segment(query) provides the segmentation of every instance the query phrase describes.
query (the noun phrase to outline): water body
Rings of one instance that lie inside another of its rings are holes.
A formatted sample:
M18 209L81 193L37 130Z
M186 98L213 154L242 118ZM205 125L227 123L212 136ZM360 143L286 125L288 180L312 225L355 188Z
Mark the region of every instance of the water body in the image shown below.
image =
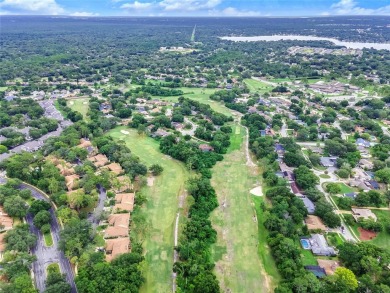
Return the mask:
M228 40L236 42L245 42L268 41L275 41L288 40L311 41L328 41L333 43L338 46L343 46L352 49L356 49L371 48L380 50L382 49L386 50L390 50L390 43L372 43L350 42L340 41L336 39L332 38L319 37L311 36L286 35L275 35L273 36L255 36L247 37L243 36L237 37L221 37L220 39L224 40Z

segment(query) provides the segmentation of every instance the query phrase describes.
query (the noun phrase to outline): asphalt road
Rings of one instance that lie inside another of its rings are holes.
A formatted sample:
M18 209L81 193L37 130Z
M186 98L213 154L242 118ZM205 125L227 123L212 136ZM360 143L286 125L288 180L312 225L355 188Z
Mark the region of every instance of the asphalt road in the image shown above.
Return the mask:
M53 245L48 248L45 244L43 236L39 229L34 226L33 221L33 216L30 214L27 215L26 220L30 227L30 231L36 235L38 239L34 248L33 246L32 253L38 258L33 264L33 270L36 287L40 292L43 292L45 288L46 272L46 267L52 263L58 263L62 274L66 275L66 280L71 286L71 293L77 293L77 289L74 280L74 274L69 261L58 247L60 231L61 229L52 207L49 211L51 215L51 230L53 241ZM23 189L27 189L31 191L32 195L35 199L48 201L44 195L37 190L23 183L20 188Z
M101 186L99 186L98 190L99 194L98 203L92 214L91 214L88 216L88 220L91 224L94 230L95 230L98 225L100 221L100 218L104 208L104 204L107 198L106 190Z

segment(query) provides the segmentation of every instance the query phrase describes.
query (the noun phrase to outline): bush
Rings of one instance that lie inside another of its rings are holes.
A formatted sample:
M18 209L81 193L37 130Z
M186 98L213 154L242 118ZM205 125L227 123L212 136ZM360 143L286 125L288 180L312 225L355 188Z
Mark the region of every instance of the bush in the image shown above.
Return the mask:
M363 229L375 232L380 232L384 229L383 228L382 224L373 220L369 219L370 220L363 220L358 222L359 224Z
M51 232L50 231L50 224L45 224L41 227L41 231L43 234Z

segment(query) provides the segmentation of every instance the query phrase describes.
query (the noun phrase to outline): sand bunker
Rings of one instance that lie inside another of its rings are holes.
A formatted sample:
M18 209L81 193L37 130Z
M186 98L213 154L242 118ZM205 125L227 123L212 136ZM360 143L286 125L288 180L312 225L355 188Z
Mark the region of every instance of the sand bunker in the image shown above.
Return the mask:
M129 134L129 132L125 130L121 130L121 133L125 134Z
M75 103L72 101L70 101L69 104L72 105Z
M84 105L89 103L86 101L82 103L84 104Z
M251 190L250 191L251 194L257 196L263 196L262 188L263 187L259 186L257 187L256 187Z

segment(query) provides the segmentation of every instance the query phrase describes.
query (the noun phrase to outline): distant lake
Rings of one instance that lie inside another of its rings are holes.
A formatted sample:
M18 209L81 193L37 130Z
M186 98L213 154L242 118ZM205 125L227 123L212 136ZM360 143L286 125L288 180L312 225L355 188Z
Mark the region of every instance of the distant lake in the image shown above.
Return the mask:
M340 41L336 39L332 38L318 37L312 36L284 35L275 35L273 36L257 36L247 37L243 36L239 37L219 37L223 40L228 40L236 42L244 42L267 41L275 41L288 40L311 41L328 41L333 43L338 46L344 46L348 48L355 49L372 48L380 50L381 49L390 50L390 43L372 43L350 42Z

